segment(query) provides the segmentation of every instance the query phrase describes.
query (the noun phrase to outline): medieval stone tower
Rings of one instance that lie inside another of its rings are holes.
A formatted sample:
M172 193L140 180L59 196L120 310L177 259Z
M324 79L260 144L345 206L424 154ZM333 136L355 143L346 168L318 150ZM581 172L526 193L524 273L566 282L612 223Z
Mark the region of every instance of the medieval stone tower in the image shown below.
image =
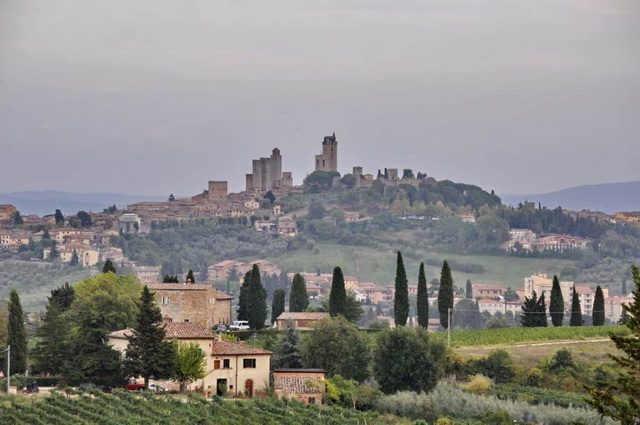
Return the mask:
M316 163L315 166L315 171L337 171L337 155L338 157L337 146L338 145L335 134L334 132L333 135L324 137L322 154L315 156Z

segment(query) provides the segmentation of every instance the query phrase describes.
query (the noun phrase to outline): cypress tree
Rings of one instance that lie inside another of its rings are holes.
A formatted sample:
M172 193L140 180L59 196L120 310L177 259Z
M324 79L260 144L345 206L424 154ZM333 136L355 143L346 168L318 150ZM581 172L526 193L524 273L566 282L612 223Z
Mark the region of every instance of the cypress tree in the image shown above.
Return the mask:
M573 290L573 294L571 310L570 326L582 326L583 324L581 309L580 305L579 298L574 285Z
M397 256L397 264L395 282L394 309L394 317L396 326L405 326L406 324L409 313L408 288L408 283L401 253L399 250Z
M552 322L554 327L562 326L563 319L564 313L564 301L560 286L559 281L556 275L553 276L553 282L550 299L550 313Z
M117 274L116 268L115 267L111 259L107 259L105 262L104 267L103 265L102 273L107 273L112 272L116 274Z
M165 341L165 331L162 325L162 316L159 308L155 303L153 294L145 284L138 304L139 308L136 325L132 330L132 335L127 337L129 343L126 352L123 364L125 375L130 376L143 376L145 387L148 387L150 377L161 379L169 377L173 374L175 353L171 342Z
M244 280L240 288L238 301L237 320L248 320L247 298L248 290L251 281L253 276L251 269L245 273Z
M267 293L262 284L260 272L258 267L255 263L250 273L251 273L249 284L246 290L246 310L247 320L251 329L259 330L264 328L267 317L267 306L266 299Z
M626 278L623 278L622 282L621 295L623 296L627 296L628 294L627 287Z
M186 282L189 283L195 283L195 279L193 270L191 269L189 269L186 278Z
M596 289L593 307L593 326L600 326L604 325L605 321L605 309L603 292L599 284Z
M420 263L417 291L417 315L418 325L426 328L428 327L429 313L429 305L428 296L425 273L424 270L424 263Z
M466 298L469 299L473 299L473 293L472 284L470 280L471 279L467 279L466 284Z
M75 249L74 248L69 264L72 267L76 266L79 264L79 260L78 255Z
M522 305L522 312L520 320L521 320L522 327L533 327L537 326L536 318L535 318L537 310L538 300L537 294L534 290L531 297L526 297Z
M440 285L438 295L438 306L440 321L441 325L446 329L449 325L449 310L453 310L453 281L450 268L446 259L443 263L441 272Z
M272 303L271 316L271 324L275 323L276 319L285 311L285 289L279 288L274 291Z
M329 311L331 316L334 317L338 315L343 315L344 317L347 302L347 298L343 274L340 267L334 267L331 290L329 300Z
M27 367L27 345L26 332L24 322L24 316L19 296L16 290L11 290L8 306L8 323L7 328L8 334L7 345L11 346L10 353L11 367L10 374L24 374Z
M543 327L548 327L547 317L547 313L545 297L545 293L543 292L538 301L536 312L536 326Z
M309 304L309 300L306 288L306 284L303 276L298 273L296 273L293 279L289 302L289 312L302 312L307 308Z

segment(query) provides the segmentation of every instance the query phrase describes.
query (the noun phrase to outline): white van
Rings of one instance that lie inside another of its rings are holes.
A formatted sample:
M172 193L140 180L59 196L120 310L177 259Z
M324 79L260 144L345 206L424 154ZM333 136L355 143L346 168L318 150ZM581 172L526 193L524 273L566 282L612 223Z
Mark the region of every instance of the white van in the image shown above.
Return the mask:
M248 322L249 321L233 321L233 323L228 328L232 331L245 330L249 330L250 328Z

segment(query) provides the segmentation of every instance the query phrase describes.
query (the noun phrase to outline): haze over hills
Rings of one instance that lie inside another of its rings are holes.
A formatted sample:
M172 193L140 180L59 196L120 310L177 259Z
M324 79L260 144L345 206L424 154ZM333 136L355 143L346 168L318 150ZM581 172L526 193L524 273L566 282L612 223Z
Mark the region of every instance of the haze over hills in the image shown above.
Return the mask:
M575 210L589 209L593 211L600 211L611 214L620 211L640 211L640 181L613 183L579 186L543 194L510 194L501 196L503 203L509 205L515 205L524 201L540 202L544 207L553 208L560 206L566 209Z
M104 209L115 204L120 209L125 208L127 204L144 201L163 201L168 198L164 196L136 195L112 193L78 193L50 190L43 191L32 191L16 192L0 194L0 203L7 203L15 205L22 214L36 214L40 216L54 213L56 209L60 209L64 214L74 214L81 210L86 211L100 212Z

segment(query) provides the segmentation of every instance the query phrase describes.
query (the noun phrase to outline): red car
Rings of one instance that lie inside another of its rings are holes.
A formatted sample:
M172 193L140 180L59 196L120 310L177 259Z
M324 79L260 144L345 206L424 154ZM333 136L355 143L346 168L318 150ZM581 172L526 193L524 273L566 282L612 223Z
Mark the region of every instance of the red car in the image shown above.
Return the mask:
M124 389L132 391L144 391L145 389L144 383L138 383L134 380L130 380L127 384L124 385Z

